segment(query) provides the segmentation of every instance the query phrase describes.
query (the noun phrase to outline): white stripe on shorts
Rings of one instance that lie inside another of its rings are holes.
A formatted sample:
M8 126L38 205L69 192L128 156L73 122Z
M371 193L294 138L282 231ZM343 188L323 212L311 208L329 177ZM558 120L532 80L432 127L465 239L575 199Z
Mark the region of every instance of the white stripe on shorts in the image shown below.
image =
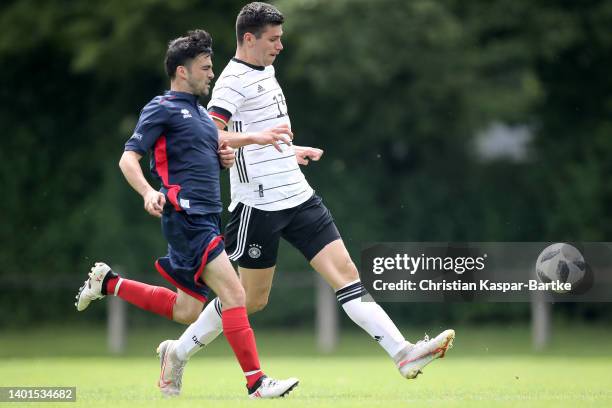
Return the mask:
M229 260L235 261L243 255L246 244L248 225L250 218L251 211L251 207L244 205L240 217L240 222L238 230L237 239L237 243L235 251L229 256Z

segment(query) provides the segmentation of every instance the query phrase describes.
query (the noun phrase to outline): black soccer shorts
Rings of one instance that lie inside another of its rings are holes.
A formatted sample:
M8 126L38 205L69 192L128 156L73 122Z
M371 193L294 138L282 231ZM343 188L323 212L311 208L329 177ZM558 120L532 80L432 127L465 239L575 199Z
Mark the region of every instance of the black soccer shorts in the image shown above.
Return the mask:
M237 261L240 267L254 269L268 268L276 265L280 236L297 249L310 261L322 249L331 242L341 238L330 212L325 206L319 196L315 194L307 201L295 207L277 211L264 211L239 203L231 214L225 233L225 244L230 260Z

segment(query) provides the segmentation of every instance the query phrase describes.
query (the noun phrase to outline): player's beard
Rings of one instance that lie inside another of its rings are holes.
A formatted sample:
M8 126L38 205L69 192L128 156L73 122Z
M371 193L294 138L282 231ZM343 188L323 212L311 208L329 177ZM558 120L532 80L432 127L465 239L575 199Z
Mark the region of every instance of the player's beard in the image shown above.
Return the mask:
M199 84L200 88L197 90L199 91L198 95L201 96L207 96L209 93L209 83L205 82L203 82Z
M187 83L191 89L191 93L197 96L204 96L208 95L209 91L209 84L204 81L195 81L191 77L187 78Z

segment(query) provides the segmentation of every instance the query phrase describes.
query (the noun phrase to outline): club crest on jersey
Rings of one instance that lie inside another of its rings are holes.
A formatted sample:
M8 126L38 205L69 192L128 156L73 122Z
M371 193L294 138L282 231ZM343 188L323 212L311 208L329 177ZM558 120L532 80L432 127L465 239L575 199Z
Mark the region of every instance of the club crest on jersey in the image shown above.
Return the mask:
M192 118L192 116L189 110L187 109L181 109L181 113L183 116L183 118Z
M260 257L261 255L261 246L257 244L252 244L249 246L248 253L249 257L256 259Z

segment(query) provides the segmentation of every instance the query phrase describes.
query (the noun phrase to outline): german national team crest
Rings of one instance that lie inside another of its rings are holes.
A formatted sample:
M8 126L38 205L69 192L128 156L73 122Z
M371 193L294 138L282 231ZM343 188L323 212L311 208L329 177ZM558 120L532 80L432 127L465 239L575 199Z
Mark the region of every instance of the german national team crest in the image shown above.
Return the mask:
M252 258L256 259L260 257L261 255L261 246L260 246L256 244L251 244L248 250L248 255Z

